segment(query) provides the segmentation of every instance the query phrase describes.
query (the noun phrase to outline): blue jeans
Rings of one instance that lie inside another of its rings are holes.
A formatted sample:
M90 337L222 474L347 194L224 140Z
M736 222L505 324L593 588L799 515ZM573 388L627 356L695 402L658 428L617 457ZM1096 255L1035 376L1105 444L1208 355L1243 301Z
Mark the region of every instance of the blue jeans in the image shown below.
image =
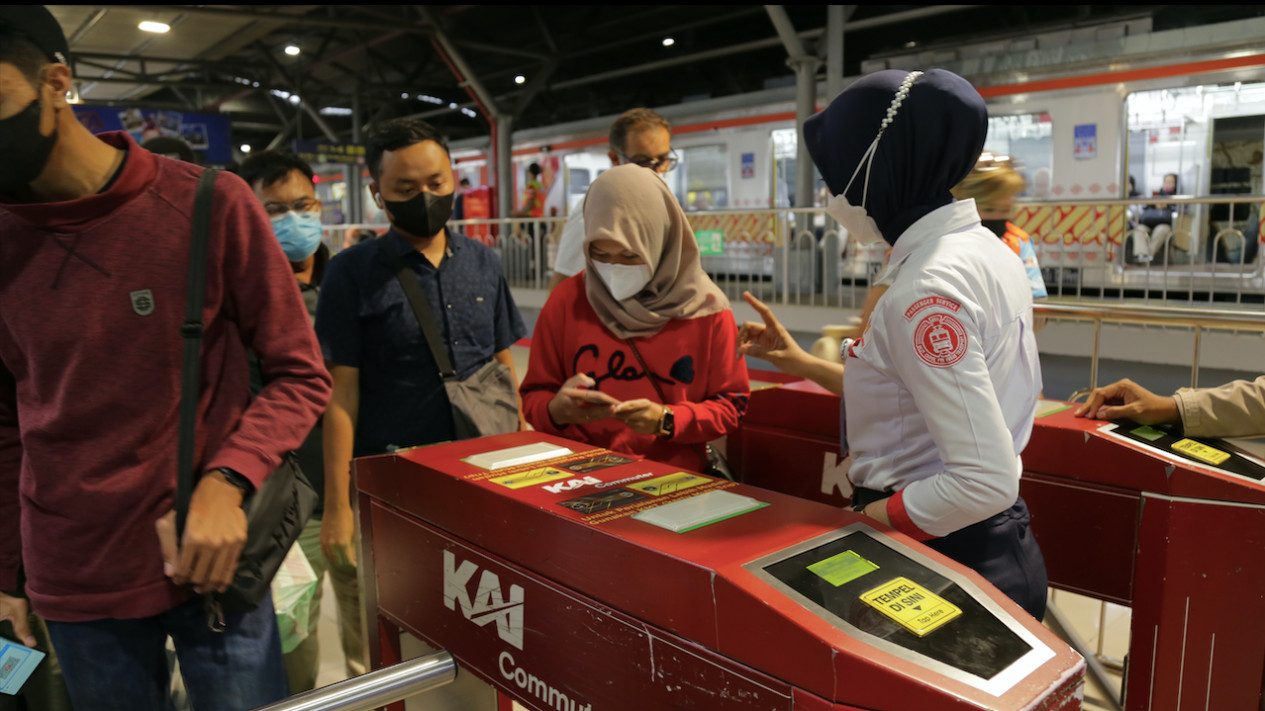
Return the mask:
M192 705L199 711L245 711L283 699L289 695L271 597L253 612L225 614L224 632L211 630L201 596L154 617L135 619L108 619L73 623L48 621L48 627L74 707L88 711L167 711L171 710L169 669L164 652L166 637L172 637Z

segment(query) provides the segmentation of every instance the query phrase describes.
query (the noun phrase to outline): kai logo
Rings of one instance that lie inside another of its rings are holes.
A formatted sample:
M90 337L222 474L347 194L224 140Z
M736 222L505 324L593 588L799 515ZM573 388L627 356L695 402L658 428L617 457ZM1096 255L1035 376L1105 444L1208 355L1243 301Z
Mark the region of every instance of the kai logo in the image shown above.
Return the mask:
M472 600L468 585L480 568L474 563L466 560L457 567L454 553L445 549L443 583L444 605L451 610L456 610L458 606L465 617L480 627L495 622L498 634L502 640L518 649L523 650L523 628L524 589L518 585L510 585L508 600L504 597L498 575L488 570L483 570Z
M587 476L582 478L573 478L553 484L546 485L541 488L555 494L580 488L584 486L602 484L601 480L591 476Z

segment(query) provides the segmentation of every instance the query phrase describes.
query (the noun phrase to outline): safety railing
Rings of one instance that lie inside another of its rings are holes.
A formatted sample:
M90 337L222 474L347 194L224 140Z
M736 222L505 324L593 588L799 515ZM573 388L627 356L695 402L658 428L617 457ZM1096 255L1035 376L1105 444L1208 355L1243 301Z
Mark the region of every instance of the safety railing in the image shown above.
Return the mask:
M1187 197L1162 197L1175 213L1171 232L1156 239L1139 221L1143 208L1160 198L1145 198L1021 203L1014 221L1031 235L1051 295L1078 302L1134 301L1155 304L1224 301L1239 303L1265 301L1265 262L1259 256L1259 216L1265 196ZM686 213L700 244L702 266L733 300L747 289L768 302L809 306L860 308L867 289L883 265L888 248L885 243L859 244L819 207L782 209L701 211ZM497 250L511 287L538 289L548 284L565 217L455 221L453 227ZM326 243L336 251L355 242L360 231L383 232L386 224L326 226ZM1215 231L1209 226L1209 206L1225 206L1227 219ZM1131 256L1143 239L1151 259L1138 261Z
M1108 304L1076 304L1039 302L1033 306L1035 312L1052 320L1091 322L1094 328L1089 389L1098 387L1098 374L1100 358L1100 337L1103 324L1126 324L1184 328L1191 330L1195 338L1191 362L1191 387L1198 387L1199 373L1203 334L1209 330L1265 333L1265 312L1256 312L1138 305ZM1069 399L1075 399L1083 391L1078 391Z
M259 708L254 711L369 711L433 689L451 682L456 678L456 662L448 652L440 651L419 658L403 662L340 682L290 697L284 700Z

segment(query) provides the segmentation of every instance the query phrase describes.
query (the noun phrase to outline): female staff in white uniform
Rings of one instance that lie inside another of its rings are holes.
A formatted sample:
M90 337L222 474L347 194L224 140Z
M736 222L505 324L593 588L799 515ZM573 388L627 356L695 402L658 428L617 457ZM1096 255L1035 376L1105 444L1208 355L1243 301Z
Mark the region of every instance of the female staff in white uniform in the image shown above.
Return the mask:
M834 196L827 209L856 239L883 239L893 245L888 270L896 270L890 289L879 298L865 334L845 346L845 367L817 359L800 349L764 305L747 295L766 323L745 323L741 337L746 353L767 359L785 371L809 377L843 396L843 448L851 452L854 507L974 569L1039 619L1045 614L1046 580L1044 561L1029 528L1027 507L1018 495L1022 451L1030 436L1041 379L1033 330L1031 291L1021 263L995 235L982 226L973 200L955 201L949 191L970 172L980 154L988 126L984 101L967 81L948 71L911 72L888 70L859 79L803 127L809 152Z

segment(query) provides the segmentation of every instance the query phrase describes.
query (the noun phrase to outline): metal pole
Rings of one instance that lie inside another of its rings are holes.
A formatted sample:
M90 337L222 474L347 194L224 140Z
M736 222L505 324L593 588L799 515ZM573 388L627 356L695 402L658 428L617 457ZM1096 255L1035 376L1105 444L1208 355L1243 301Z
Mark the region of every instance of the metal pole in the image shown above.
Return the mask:
M816 112L816 70L820 63L817 58L806 56L788 60L789 64L795 69L797 90L796 114L797 134L796 177L796 191L795 208L809 208L814 206L813 164L809 156L803 131L805 121Z
M1098 382L1099 350L1102 318L1097 318L1094 323L1093 349L1091 363L1091 388L1098 388Z
M842 90L844 71L843 67L844 43L845 8L841 5L829 5L827 9L827 27L825 39L827 52L826 67L826 102L833 100Z
M442 651L401 663L295 696L282 701L259 708L254 711L368 711L450 683L456 678L457 669L455 661L447 651Z
M350 223L360 223L364 222L362 173L365 167L357 163L349 166L349 174L348 187L349 195ZM352 99L352 142L357 145L363 144L363 128L361 114L361 101L360 88L357 84L353 92Z
M495 168L498 211L497 217L508 218L512 215L514 208L512 139L513 117L505 114L497 114L495 126L496 162Z
M1192 365L1191 382L1191 388L1197 388L1200 363L1201 340L1202 328L1197 325L1194 330L1194 352Z

